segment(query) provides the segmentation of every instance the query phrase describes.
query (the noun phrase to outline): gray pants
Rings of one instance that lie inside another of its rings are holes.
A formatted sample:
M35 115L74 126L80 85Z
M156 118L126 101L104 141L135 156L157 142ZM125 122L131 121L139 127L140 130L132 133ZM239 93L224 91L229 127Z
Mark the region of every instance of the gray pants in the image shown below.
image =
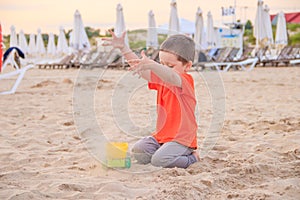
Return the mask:
M171 167L186 168L197 161L196 157L192 154L194 150L190 148L180 144L176 142L168 142L163 144L159 144L154 137L151 136L140 139L132 148L132 153L135 159L141 164L146 164L150 163L155 166L160 167L173 168Z

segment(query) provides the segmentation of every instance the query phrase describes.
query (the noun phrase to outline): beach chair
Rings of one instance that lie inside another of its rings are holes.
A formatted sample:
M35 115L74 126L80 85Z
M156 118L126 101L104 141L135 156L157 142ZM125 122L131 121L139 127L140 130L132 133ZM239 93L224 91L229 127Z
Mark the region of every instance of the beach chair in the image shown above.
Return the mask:
M124 57L118 50L113 50L110 55L107 62L108 63L106 67L109 68L124 68L129 67L129 65L126 61Z
M289 60L289 64L294 65L300 64L300 47L299 45L295 45L297 46L294 46L290 54L291 59Z
M254 47L245 47L243 50L243 52L241 56L236 60L234 61L238 61L245 60L252 57L252 54L254 50Z
M106 68L110 63L115 61L114 57L112 60L111 58L113 55L114 50L112 50L108 52L95 52L96 56L91 62L85 63L81 63L81 67L86 68L92 69L95 68Z
M243 54L242 55L238 60L235 56L234 59L226 62L226 58L224 62L212 62L206 63L205 62L204 67L208 67L212 68L213 67L218 71L226 72L231 68L235 68L237 71L240 67L241 70L246 71L251 71L255 67L259 60L257 57L249 57L250 53L253 49L252 48L246 49L245 50ZM230 49L229 49L223 53L224 58L225 57L229 57L230 53L231 54L233 55L232 51L234 51L234 53L237 53L237 49L233 48L230 52Z
M12 49L14 50L10 51L5 60L3 66L2 70L3 74L0 74L0 83L1 85L1 81L5 79L10 79L16 76L17 76L17 78L12 87L13 88L7 89L9 90L0 91L0 95L8 94L12 94L15 93L24 76L26 71L34 67L34 66L35 65L31 64L21 68L20 63L18 60L20 58L17 50L16 49ZM12 71L6 72L5 73L5 69L8 67L6 66L12 66Z
M227 47L217 50L219 51L215 57L216 58L211 58L214 60L211 62L204 63L204 68L214 68L219 71L222 71L223 67L224 67L227 65L222 63L226 63L226 60L229 58L232 51L235 51L233 47Z
M291 46L285 46L280 52L278 56L274 58L269 60L268 63L269 61L272 65L273 66L275 65L276 67L280 64L282 63L286 65L288 65L290 60L293 59L293 56L291 56L291 51L292 53L293 47Z
M225 58L225 62L230 62L235 61L238 56L238 54L240 50L240 48L234 48L236 47L232 48L232 49L229 54L227 58Z
M263 47L265 48L260 48L255 51L255 57L259 58L258 59L258 63L257 64L261 65L266 66L266 64L270 63L271 65L271 60L275 58L272 58L271 55L271 51L269 47L267 46Z
M291 51L290 54L291 59L299 59L300 57L300 45L295 45L295 47L294 45Z
M222 72L220 71L227 72L231 67L235 67L236 69L240 68L244 71L249 71L253 70L253 69L256 65L258 61L258 58L256 57L252 58L249 58L245 60L229 62L216 62L208 63L203 66L208 67L213 67L217 69L215 70Z
M206 51L200 51L198 57L198 61L195 63L193 63L193 67L194 67L196 71L203 70L206 68L204 67L208 67L210 66L205 66L206 64L216 62L222 62L226 59L230 52L229 51L228 52L229 48L213 48Z
M37 65L39 69L45 69L49 68L56 69L62 69L66 68L66 69L71 67L73 63L72 62L75 57L75 54L69 54L64 56L58 60L54 60L48 61L42 63L38 63L35 65Z

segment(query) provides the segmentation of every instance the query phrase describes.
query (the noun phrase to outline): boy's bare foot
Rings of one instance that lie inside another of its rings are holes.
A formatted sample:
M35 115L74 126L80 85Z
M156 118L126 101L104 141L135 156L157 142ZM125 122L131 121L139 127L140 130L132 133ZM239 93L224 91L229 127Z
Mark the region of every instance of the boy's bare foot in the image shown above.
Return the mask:
M200 158L198 152L195 150L192 154L194 155L198 163L200 160Z

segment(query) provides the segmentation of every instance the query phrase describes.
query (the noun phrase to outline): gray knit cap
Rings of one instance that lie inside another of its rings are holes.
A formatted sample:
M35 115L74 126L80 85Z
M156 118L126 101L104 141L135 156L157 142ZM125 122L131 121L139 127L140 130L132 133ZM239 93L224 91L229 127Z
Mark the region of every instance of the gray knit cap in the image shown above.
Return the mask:
M160 50L169 52L179 56L183 58L187 61L194 61L195 51L195 44L193 40L189 37L185 35L181 34L177 34L169 37L161 44L160 49Z

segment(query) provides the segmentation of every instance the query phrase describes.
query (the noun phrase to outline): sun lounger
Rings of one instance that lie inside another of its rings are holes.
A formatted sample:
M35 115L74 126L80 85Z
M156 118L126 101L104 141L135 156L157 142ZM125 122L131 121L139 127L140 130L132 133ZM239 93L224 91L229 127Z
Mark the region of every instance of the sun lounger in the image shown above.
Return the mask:
M249 71L253 70L253 69L256 65L258 61L258 58L257 57L253 58L249 58L245 60L232 62L217 62L207 63L203 66L211 68L213 67L216 68L217 71L221 71L226 72L232 67L240 68L244 71Z
M114 50L107 52L96 52L96 57L90 62L81 63L81 67L86 68L92 69L94 68L98 68L107 67L110 62L114 60L110 60L111 55L112 57L113 51Z
M204 69L207 68L215 68L216 65L214 64L218 63L220 64L226 62L226 59L228 59L232 51L234 51L234 48L230 47L226 47L226 48L215 49L211 49L208 53L206 57L203 54L198 56L200 57L198 59L199 62L193 64L193 67L197 69L195 70L198 71L200 67L202 71ZM217 69L221 70L222 69L224 65L217 65L218 67ZM201 61L199 60L200 58L203 60L208 60L206 61Z
M280 52L278 56L272 59L264 61L264 62L268 62L273 66L277 66L282 63L286 65L288 65L290 60L293 58L290 55L290 54L293 49L293 47L291 46L285 46Z
M255 55L256 58L257 56L258 60L258 64L265 66L269 61L270 60L270 56L267 54L270 54L270 51L268 46L267 46L263 48L261 48L256 50Z
M252 52L254 48L250 47L249 48L245 48L242 55L238 58L237 53L238 55L239 49L237 48L225 48L227 49L223 51L218 59L222 62L202 62L203 68L212 68L218 70L216 71L221 71L225 72L229 70L231 68L235 68L237 71L240 67L243 71L251 71L255 67L259 60L257 57L250 57L251 53Z
M75 57L75 55L74 54L71 54L67 55L63 57L58 61L48 61L44 63L39 63L35 65L39 66L37 67L41 69L43 68L44 69L48 68L57 69L55 68L60 69L68 68L72 67L73 64L72 61Z
M289 64L294 65L300 64L300 59L292 59L294 60L290 60L289 63Z

